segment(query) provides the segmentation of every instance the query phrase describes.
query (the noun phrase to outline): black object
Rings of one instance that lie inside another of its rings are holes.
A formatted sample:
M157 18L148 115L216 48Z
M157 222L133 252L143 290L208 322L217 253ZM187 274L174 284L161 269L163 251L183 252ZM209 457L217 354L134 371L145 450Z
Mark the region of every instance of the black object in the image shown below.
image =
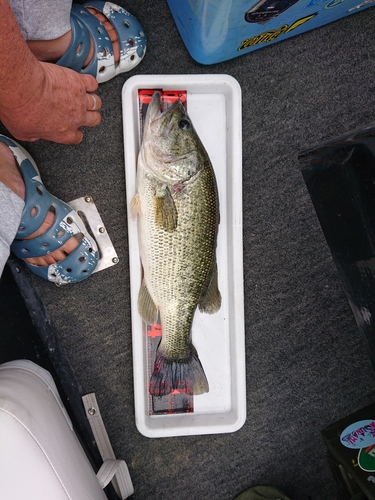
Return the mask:
M303 176L347 296L356 319L359 330L365 340L373 367L375 370L375 123L362 130L357 131L313 149L303 152L299 156Z
M373 404L331 425L321 432L329 453L328 457L330 468L336 481L339 491L338 499L343 500L363 500L361 499L375 500L375 472L364 470L359 457L360 449L350 449L341 444L340 439L341 434L349 425L369 419L374 419L375 413L375 404ZM373 453L374 446L371 446L366 449L361 450L361 455Z
M263 24L267 22L276 17L294 5L299 0L260 0L255 6L250 9L245 14L245 20L249 23L256 23Z

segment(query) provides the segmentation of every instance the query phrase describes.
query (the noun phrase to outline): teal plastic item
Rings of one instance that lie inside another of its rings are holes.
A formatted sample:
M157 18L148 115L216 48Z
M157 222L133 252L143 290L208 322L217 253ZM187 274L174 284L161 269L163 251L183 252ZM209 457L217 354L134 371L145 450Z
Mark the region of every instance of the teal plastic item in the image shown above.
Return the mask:
M27 267L35 274L47 280L60 284L77 282L87 278L95 269L98 263L99 255L96 243L86 230L84 223L76 212L68 205L49 193L40 179L40 174L31 156L15 141L5 136L0 134L0 141L7 145L13 153L18 163L25 184L26 192L25 206L22 214L19 228L12 244L11 249L18 258L23 259L40 256L45 256L64 245L71 237L77 235L79 243L77 247L61 261L50 265L38 266L31 264L25 260ZM52 211L55 215L54 221L45 232L31 239L26 238L31 235L41 226L47 215L48 211Z
M90 74L96 78L99 83L107 81L119 74L133 69L141 62L145 54L147 39L142 27L136 18L123 8L113 3L100 0L92 0L81 5L77 4L72 4L71 15L72 39L67 51L57 62L58 65L67 67L84 74ZM93 8L107 17L116 31L120 48L120 62L115 63L112 43L105 27L98 19L86 9ZM89 55L91 46L91 39L95 46L96 55L85 68L84 63Z
M170 9L183 40L191 56L198 62L202 64L213 64L234 58L321 26L374 5L367 0L191 0L167 0Z

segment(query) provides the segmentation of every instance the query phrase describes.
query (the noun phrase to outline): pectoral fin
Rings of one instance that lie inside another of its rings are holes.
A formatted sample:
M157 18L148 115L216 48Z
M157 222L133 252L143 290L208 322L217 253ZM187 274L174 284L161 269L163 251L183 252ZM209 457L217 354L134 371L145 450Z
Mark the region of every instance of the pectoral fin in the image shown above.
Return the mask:
M155 219L156 224L160 227L166 231L170 232L174 231L177 227L177 222L178 216L176 206L170 191L167 186L161 186L156 192L154 197Z
M198 306L200 311L210 314L216 313L220 309L221 305L221 294L218 288L218 273L216 260L213 266L212 265L212 270L208 280L208 284L206 289L202 294Z
M148 290L144 280L142 281L138 297L138 309L139 313L144 321L149 324L153 324L157 323L158 317L158 309L155 304Z
M131 201L130 206L130 212L133 218L136 218L141 212L141 206L139 194L135 194Z

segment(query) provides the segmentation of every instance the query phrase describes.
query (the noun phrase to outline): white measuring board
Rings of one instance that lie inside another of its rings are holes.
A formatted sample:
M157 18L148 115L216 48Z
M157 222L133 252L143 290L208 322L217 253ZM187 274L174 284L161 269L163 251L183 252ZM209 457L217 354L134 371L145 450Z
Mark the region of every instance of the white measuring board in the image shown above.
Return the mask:
M233 432L242 427L246 418L246 394L245 371L243 272L242 237L242 139L241 92L238 82L228 75L137 75L127 80L122 92L126 187L128 210L129 254L131 289L132 330L136 424L139 431L147 437L156 437ZM193 411L161 414L154 414L150 409L150 396L148 391L150 358L148 350L147 329L138 312L137 306L138 294L141 281L141 268L138 245L137 222L130 214L130 202L136 191L136 166L140 143L138 91L148 89L187 90L187 110L196 130L210 157L217 179L220 207L220 220L217 251L219 289L222 295L222 305L219 311L213 315L203 314L197 310L192 324L192 338L208 380L210 388L208 393L193 397Z

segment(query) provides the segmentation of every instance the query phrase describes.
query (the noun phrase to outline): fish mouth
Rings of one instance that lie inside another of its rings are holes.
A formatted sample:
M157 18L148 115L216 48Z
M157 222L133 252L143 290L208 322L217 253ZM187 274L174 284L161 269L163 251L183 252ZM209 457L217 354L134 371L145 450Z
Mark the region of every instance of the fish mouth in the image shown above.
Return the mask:
M159 135L165 136L169 133L173 126L173 118L174 110L183 106L178 98L171 106L166 106L166 104L162 102L160 92L155 91L148 107L147 115L147 119L145 123L145 129L146 131L149 127L153 133L163 132ZM171 115L169 120L165 117L169 114Z
M149 118L149 122L152 122L161 112L161 96L160 92L155 91L153 95L148 107L147 114Z

